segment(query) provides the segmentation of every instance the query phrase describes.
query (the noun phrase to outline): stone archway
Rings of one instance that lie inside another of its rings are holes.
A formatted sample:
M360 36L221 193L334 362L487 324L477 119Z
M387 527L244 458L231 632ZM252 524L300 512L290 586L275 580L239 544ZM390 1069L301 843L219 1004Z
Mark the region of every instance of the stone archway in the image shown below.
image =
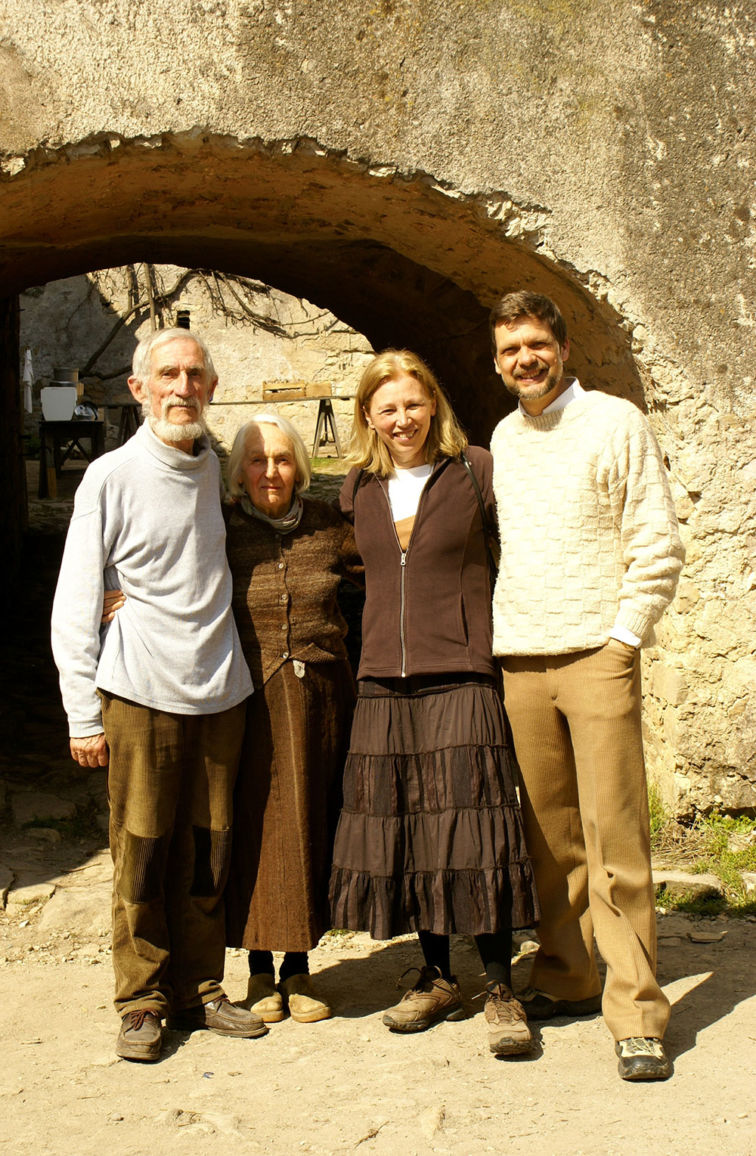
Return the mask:
M603 387L642 399L642 392L625 334L612 308L598 303L569 272L538 253L540 210L440 186L429 175L361 164L302 140L265 145L217 136L187 134L151 140L96 139L50 153L37 149L21 172L0 187L4 239L0 249L0 277L10 291L74 273L141 259L209 267L248 274L325 305L380 344L401 341L427 354L475 425L484 428L501 410L483 388L493 382L485 328L487 308L498 294L512 287L536 287L556 297L565 312L576 349L575 370L591 378L600 366Z
M365 334L375 347L408 345L427 359L449 391L460 418L475 440L485 440L508 404L493 373L488 345L487 311L495 296L513 287L535 288L557 298L573 335L573 367L578 375L644 404L643 389L629 349L628 337L611 307L598 301L567 271L538 253L542 210L448 188L423 173L409 173L350 160L307 139L272 144L191 133L149 140L100 137L52 152L40 149L28 157L24 168L0 185L0 212L4 225L0 256L0 280L10 295L31 285L101 267L143 260L212 268L252 276L320 304ZM18 420L8 408L15 374L6 370L6 494L17 491ZM22 516L20 496L6 512L8 536L16 541ZM16 364L15 326L8 321L4 366Z

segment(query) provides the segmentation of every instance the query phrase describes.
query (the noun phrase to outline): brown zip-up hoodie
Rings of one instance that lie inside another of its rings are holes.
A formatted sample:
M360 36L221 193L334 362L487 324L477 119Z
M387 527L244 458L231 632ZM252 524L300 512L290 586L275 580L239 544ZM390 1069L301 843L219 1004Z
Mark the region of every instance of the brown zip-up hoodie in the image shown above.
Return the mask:
M382 678L453 672L477 672L494 675L490 578L483 521L472 481L460 460L442 458L428 480L422 494L408 548L403 556L393 522L386 481L354 469L346 477L338 499L343 514L354 521L356 544L365 566L366 598L362 627L362 651L358 677ZM467 455L477 478L490 525L496 525L492 480L493 461L489 452L479 447L469 447Z

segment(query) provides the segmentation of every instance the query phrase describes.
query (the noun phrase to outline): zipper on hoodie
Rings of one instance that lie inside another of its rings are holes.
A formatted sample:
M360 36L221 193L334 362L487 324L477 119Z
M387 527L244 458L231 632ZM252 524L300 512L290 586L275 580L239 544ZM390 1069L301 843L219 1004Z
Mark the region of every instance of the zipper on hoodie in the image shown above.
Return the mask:
M401 655L401 678L406 677L406 655L405 632L405 583L407 551L401 551L400 567L401 565L400 578L400 633Z

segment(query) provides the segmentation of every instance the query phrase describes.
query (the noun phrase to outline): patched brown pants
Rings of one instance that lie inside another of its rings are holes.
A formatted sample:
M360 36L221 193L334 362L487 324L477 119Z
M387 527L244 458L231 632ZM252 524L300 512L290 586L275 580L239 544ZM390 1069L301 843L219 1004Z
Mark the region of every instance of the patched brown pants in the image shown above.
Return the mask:
M120 1015L141 1007L161 1015L212 1000L221 993L225 946L223 895L230 859L233 790L244 726L245 704L217 714L193 716L162 712L102 693L103 725L110 752L108 786L110 809L110 844L114 867L113 912L113 961L115 973L115 1006Z
M641 734L639 654L613 640L601 648L560 656L503 658L505 700L523 780L522 806L528 850L533 863L542 915L539 933L541 948L535 958L531 986L558 998L581 1000L599 992L600 986L593 945L594 936L607 968L602 1007L605 1020L615 1039L637 1036L663 1036L669 1017L669 1003L656 981L656 931L654 893L651 873L647 793Z

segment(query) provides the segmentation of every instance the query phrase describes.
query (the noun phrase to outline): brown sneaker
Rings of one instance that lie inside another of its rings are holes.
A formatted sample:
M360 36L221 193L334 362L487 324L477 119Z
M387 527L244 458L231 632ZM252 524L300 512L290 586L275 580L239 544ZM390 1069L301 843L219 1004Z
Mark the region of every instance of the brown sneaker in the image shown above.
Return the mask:
M154 1062L160 1059L162 1044L162 1030L159 1016L155 1012L145 1009L139 1009L126 1013L122 1018L122 1022L116 1045L116 1053L119 1057L133 1061Z
M486 986L487 997L484 1007L484 1015L486 1020L490 1050L497 1055L514 1055L526 1053L532 1050L533 1042L526 1015L520 1002L514 998L512 990L502 983L491 983Z
M672 1065L666 1054L662 1041L656 1037L630 1037L618 1041L614 1046L619 1059L618 1071L622 1079L631 1081L666 1080L672 1075Z
M242 1038L254 1038L267 1034L268 1028L259 1016L232 1003L224 993L217 998L204 1004L183 1009L169 1018L167 1024L169 1029L183 1031L206 1029L223 1036Z
M407 970L419 972L418 980L404 995L399 1003L385 1012L383 1016L383 1023L393 1031L407 1033L423 1031L441 1020L459 1020L466 1017L459 986L453 977L451 981L445 980L437 967L424 966L420 969L412 968Z

